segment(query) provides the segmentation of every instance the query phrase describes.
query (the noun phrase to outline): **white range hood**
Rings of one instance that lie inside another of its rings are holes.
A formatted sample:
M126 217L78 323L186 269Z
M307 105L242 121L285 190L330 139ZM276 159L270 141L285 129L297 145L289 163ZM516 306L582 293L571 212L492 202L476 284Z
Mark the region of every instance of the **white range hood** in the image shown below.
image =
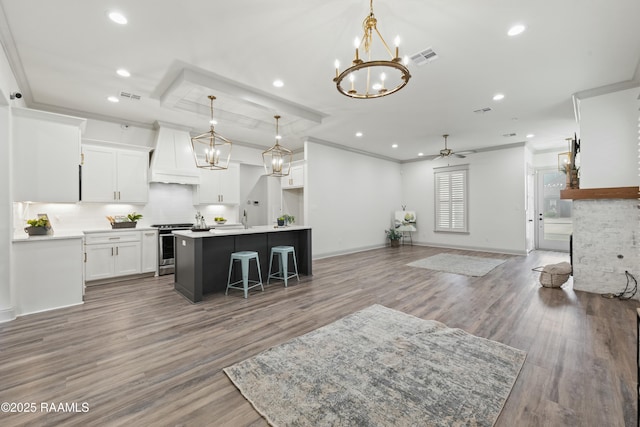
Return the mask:
M150 182L155 182L185 184L195 185L199 184L199 171L195 164L191 143L191 138L187 129L167 123L161 122L156 122L157 131L156 144L151 157L150 172Z

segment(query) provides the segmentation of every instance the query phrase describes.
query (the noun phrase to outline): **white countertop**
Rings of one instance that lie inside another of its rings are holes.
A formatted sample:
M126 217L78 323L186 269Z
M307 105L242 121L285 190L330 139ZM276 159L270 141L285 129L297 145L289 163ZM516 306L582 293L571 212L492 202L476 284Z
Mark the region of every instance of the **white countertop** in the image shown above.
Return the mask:
M114 229L110 228L85 230L67 230L69 229L58 230L54 229L54 233L51 235L30 236L22 230L15 230L12 242L33 242L51 240L72 239L83 238L85 234L102 233L129 231L155 231L158 229L154 227L144 227L128 228Z
M15 232L12 240L15 244L15 242L34 242L51 240L74 239L81 239L84 237L84 233L80 230L66 230L54 231L53 235L30 236L25 232L21 230Z
M221 236L227 236L264 233L278 232L311 229L309 226L300 226L294 225L290 226L278 227L271 225L264 225L262 226L253 226L246 229L242 228L226 229L214 229L207 231L194 232L189 230L181 231L174 231L173 234L177 236L181 236L191 238L205 238Z

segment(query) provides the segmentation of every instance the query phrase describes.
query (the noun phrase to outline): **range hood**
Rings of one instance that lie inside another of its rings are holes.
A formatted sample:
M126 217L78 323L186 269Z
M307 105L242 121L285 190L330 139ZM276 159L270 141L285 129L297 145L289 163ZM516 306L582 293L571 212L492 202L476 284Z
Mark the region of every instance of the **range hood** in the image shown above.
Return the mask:
M195 164L191 143L191 138L188 130L179 126L161 122L156 122L157 134L155 148L151 156L150 171L150 182L155 182L185 184L189 184L194 185L199 184L199 171Z

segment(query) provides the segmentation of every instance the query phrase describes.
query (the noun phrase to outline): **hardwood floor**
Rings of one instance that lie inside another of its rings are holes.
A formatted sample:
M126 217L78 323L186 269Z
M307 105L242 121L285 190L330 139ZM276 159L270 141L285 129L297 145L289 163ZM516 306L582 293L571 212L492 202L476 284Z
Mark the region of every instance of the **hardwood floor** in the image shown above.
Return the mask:
M527 351L527 359L496 426L630 426L636 423L636 331L635 310L639 301L619 301L572 290L571 281L561 290L541 288L532 267L568 260L568 254L537 251L525 257L411 246L396 247L313 261L314 276L292 281L286 289L278 282L265 287L264 293L254 288L246 301L240 291L206 296L204 302L194 305L172 290L172 275L88 288L84 305L23 317L0 325L0 402L36 403L35 413L0 413L0 426L36 425L59 426L263 426L267 425L225 376L221 369L375 303L427 319L431 319ZM508 259L485 277L470 277L405 266L407 263L443 252ZM40 404L78 403L77 412L42 412Z

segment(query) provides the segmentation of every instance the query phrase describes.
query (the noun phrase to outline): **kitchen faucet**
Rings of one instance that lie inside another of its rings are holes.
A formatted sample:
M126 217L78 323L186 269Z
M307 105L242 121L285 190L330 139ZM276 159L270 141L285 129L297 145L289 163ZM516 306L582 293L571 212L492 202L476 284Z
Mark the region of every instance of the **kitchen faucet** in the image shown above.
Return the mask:
M241 221L244 226L245 229L247 229L249 228L248 223L248 218L246 209L244 210L243 211L243 216Z

